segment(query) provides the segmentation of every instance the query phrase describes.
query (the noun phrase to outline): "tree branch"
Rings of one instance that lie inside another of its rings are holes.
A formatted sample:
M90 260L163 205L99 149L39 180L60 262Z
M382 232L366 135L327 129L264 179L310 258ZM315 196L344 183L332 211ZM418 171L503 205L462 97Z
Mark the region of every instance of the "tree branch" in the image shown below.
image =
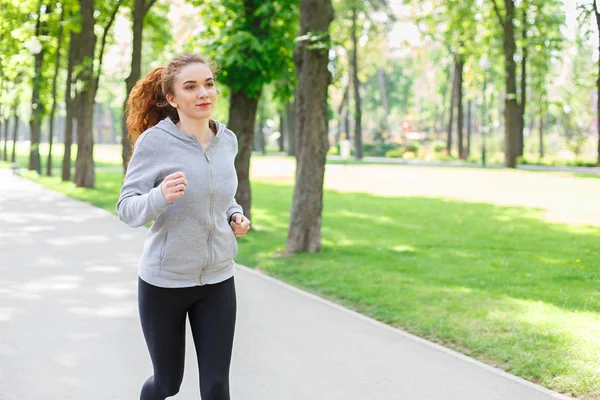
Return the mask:
M495 12L498 18L501 25L502 26L506 25L505 24L505 22L502 16L496 0L492 0Z
M150 9L156 2L156 0L149 0L148 3L145 4L144 9L144 15L147 14Z
M596 19L597 25L600 29L600 15L598 11L598 6L597 8L596 0L592 0L593 9Z
M112 12L109 20L103 32L101 43L99 58L98 70L94 78L94 94L98 87L98 84L102 69L102 61L106 43L108 34L109 31L116 18L119 9L123 1L122 0L118 0Z

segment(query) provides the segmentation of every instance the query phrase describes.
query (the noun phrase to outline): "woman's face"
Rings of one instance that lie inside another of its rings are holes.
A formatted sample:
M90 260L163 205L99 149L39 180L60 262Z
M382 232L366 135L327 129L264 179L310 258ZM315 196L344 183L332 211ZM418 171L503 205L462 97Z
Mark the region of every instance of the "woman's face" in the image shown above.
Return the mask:
M167 95L167 101L177 109L180 118L202 119L209 118L213 111L215 106L217 94L214 78L211 70L207 65L200 63L195 63L184 66L175 78L172 96Z

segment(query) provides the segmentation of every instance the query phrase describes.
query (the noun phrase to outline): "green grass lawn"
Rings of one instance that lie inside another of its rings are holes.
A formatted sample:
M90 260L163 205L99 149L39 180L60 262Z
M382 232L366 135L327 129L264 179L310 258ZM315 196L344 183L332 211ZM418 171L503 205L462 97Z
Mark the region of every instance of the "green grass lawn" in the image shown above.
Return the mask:
M121 152L121 146L115 145L110 145L96 144L94 147L94 161L96 167L118 167L122 165ZM25 142L17 142L15 154L16 162L23 168L28 168L29 164L29 144ZM53 169L61 170L64 152L64 145L60 143L53 145L52 156L52 163ZM40 146L40 156L42 168L42 172L45 173L48 160L48 155L49 145L43 142ZM77 145L73 145L71 152L71 166L75 168L75 164L77 153ZM8 149L9 159L12 152L12 142L9 142L9 147Z
M541 211L518 207L505 207L432 198L397 197L378 197L367 194L324 191L323 250L316 254L301 254L287 259L279 256L285 245L293 186L254 181L253 185L253 226L257 229L240 241L240 251L237 261L332 300L391 325L436 342L555 390L588 399L600 399L600 228L550 223L542 219ZM122 177L122 173L100 172L96 174L97 189L79 189L56 178L31 178L49 187L114 212Z

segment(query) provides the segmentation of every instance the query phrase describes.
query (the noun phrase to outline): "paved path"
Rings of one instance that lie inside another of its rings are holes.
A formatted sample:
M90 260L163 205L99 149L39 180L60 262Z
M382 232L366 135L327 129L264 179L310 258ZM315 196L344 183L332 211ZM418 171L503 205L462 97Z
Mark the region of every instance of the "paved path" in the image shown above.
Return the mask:
M141 383L152 372L137 318L136 294L136 265L146 232L145 228L131 229L109 213L50 191L0 170L0 364L0 400L136 400ZM232 370L233 400L545 400L566 398L435 345L366 318L240 266L236 275L239 309ZM188 348L184 383L177 399L198 399L196 366L190 340Z

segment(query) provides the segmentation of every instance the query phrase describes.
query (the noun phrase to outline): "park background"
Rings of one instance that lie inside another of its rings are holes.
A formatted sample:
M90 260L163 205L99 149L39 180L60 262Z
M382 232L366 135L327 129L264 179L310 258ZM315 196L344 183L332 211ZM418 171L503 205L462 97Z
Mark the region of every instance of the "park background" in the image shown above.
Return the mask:
M123 106L131 86L148 71L187 51L214 58L222 70L217 76L221 93L215 116L237 133L241 150L235 164L239 172L247 172L237 193L255 228L241 243L238 261L373 317L560 392L586 399L600 399L600 328L598 171L600 140L598 135L599 15L594 1L545 0L331 1L73 1L59 2L2 0L0 26L0 148L5 168L28 169L25 177L113 212L130 151L123 125ZM296 68L302 60L320 65L316 76L301 76ZM306 98L322 101L318 116L307 113ZM351 155L339 155L344 139L350 140Z

